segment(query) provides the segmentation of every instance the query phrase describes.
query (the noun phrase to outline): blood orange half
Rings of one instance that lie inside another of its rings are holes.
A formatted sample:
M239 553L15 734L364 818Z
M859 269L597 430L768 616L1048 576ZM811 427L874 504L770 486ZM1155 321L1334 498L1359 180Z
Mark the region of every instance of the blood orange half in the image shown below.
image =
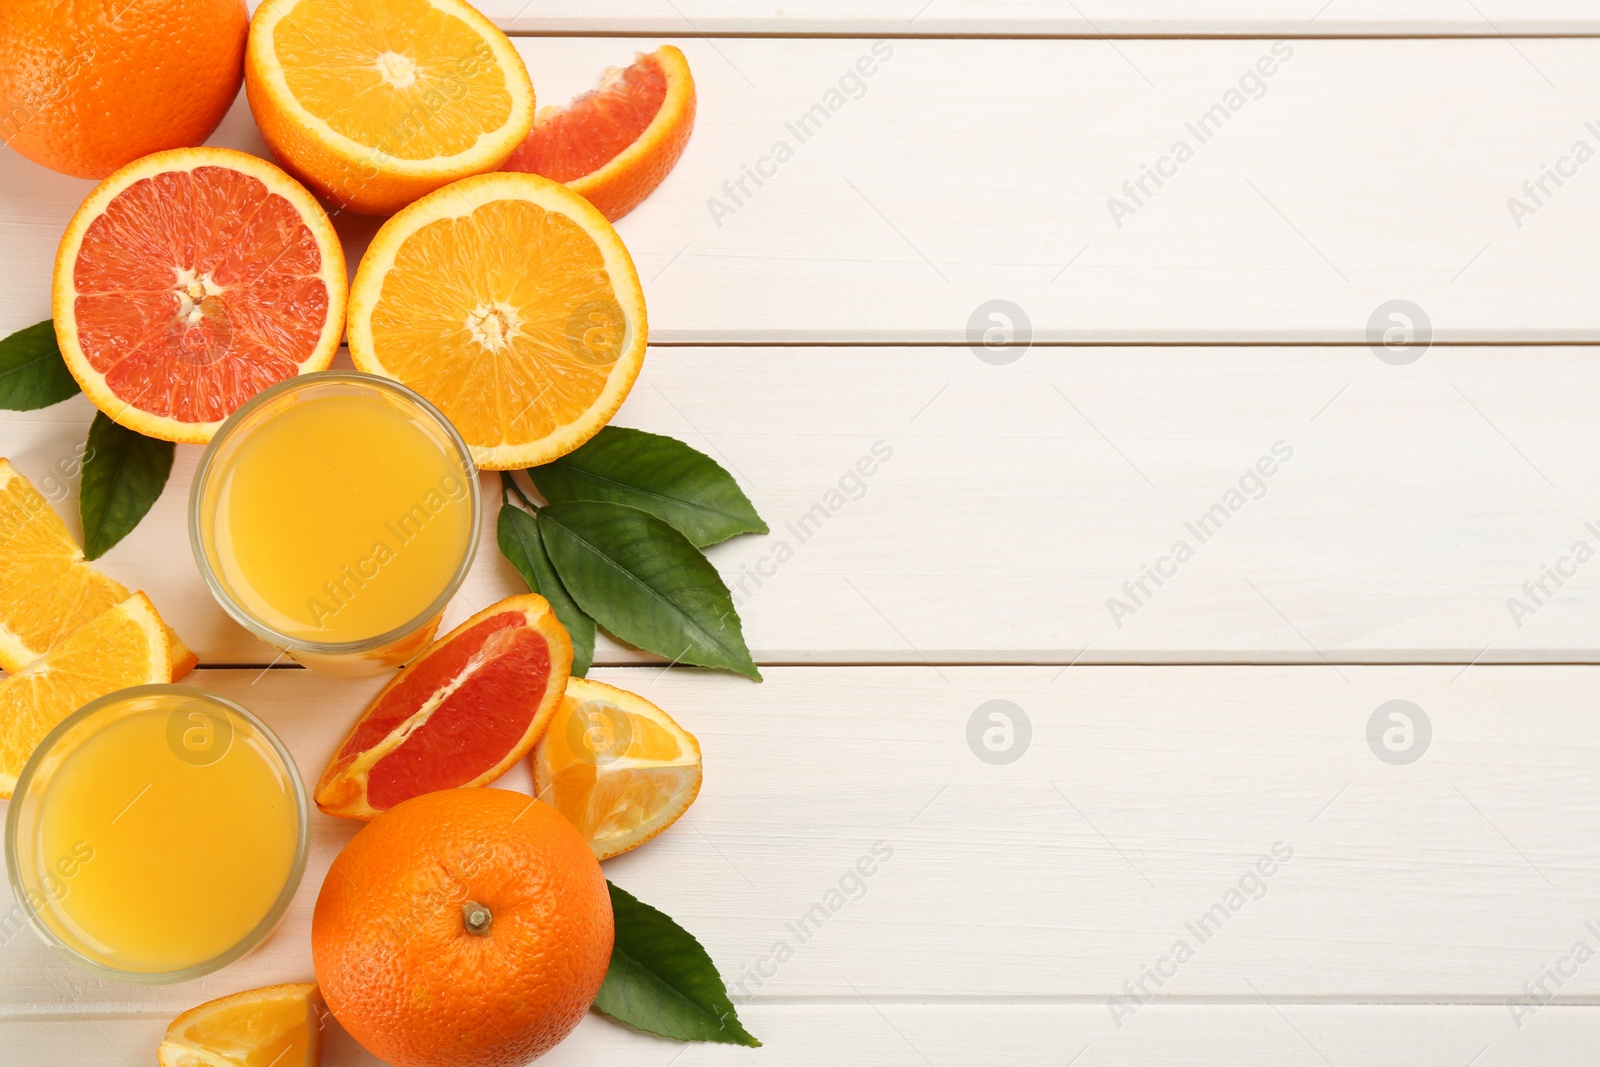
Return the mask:
M651 194L677 162L691 134L696 110L695 85L682 51L669 45L648 54L640 54L629 68L607 70L600 88L580 96L565 108L547 107L538 112L533 129L501 169L535 173L563 183L587 199L613 222L625 215Z
M53 285L53 313L58 342L68 367L91 400L113 420L148 436L185 443L205 443L225 417L260 390L298 373L326 369L340 344L347 293L347 276L341 245L323 209L306 190L273 164L233 149L202 147L155 152L113 173L91 192L70 222L58 248Z
M319 808L332 815L368 820L412 797L442 789L479 786L492 782L531 750L562 701L571 666L572 649L568 636L542 596L524 594L506 599L482 611L451 631L395 677L362 713L321 776L314 795Z

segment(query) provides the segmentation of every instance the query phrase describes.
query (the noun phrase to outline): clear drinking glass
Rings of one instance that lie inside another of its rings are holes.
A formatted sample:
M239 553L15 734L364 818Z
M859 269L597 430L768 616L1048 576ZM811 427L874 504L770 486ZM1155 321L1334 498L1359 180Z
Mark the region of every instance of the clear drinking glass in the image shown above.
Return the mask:
M413 658L432 641L444 609L470 569L480 533L482 500L469 448L446 418L419 394L387 378L354 372L321 372L291 378L257 394L222 424L203 454L189 498L189 533L195 560L209 588L226 612L244 627L308 667L341 675L380 674ZM305 587L304 607L283 591ZM266 455L299 456L294 462L267 463ZM279 590L276 600L261 591ZM409 475L413 484L394 485Z

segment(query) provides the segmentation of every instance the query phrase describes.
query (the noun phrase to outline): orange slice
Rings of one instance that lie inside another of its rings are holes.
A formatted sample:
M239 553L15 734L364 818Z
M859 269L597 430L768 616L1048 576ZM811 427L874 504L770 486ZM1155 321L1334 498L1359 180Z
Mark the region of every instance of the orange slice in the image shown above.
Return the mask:
M525 594L504 599L462 623L401 671L368 706L346 736L318 782L315 793L317 805L327 814L367 820L416 795L442 789L484 785L498 778L533 747L560 702L570 671L572 652L569 638L542 596Z
M315 983L293 983L253 989L216 999L183 1012L170 1024L157 1051L160 1067L313 1067L320 1062L322 1002Z
M206 443L221 421L261 389L299 373L326 369L339 345L347 287L342 247L323 210L305 189L271 163L231 149L200 147L153 153L113 173L91 192L70 222L58 248L53 285L53 312L57 338L67 365L94 405L118 423L151 437L186 443Z
M701 754L697 741L660 708L636 694L590 680L574 678L569 680L562 704L534 751L532 763L537 796L562 812L585 837L601 861L634 848L661 833L685 812L698 794L702 780Z
M535 108L534 90L524 65L508 38L464 0L265 0L252 19L245 61L245 83L249 104L265 141L304 181L339 207L365 214L390 214L421 196L459 178L497 169L530 131Z
M378 231L356 271L349 305L348 342L353 362L361 370L399 380L438 406L464 437L479 468L505 470L543 464L577 448L604 426L629 392L645 355L647 327L644 299L634 264L610 223L589 202L559 183L532 174L503 172L472 177L432 193L398 213Z
M628 68L607 70L598 89L582 95L565 108L545 107L537 113L533 129L506 163L504 169L536 173L564 183L594 204L609 220L616 221L635 208L657 187L676 164L690 138L696 111L696 87L682 51L668 44L649 54L640 54Z
M128 589L88 565L58 513L7 460L0 457L0 668L15 675L85 624L130 596ZM171 644L175 678L188 673L198 659L169 628L165 631Z
M20 672L0 681L0 796L10 798L19 773L36 746L57 723L87 702L128 686L171 682L172 676L171 650L165 627L145 594L137 593L90 621Z

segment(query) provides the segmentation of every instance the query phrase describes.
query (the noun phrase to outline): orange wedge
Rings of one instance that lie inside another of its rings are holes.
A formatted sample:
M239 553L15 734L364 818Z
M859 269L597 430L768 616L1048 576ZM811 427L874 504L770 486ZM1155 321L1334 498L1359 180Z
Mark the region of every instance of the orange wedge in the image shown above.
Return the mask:
M171 649L166 630L146 595L137 593L96 617L21 671L0 681L0 796L10 798L23 765L46 734L66 716L91 700L130 686L171 682L172 676Z
M536 594L522 594L497 602L461 624L400 671L361 713L320 778L314 793L318 808L331 815L368 820L415 796L444 789L485 785L501 776L533 747L559 704L570 671L572 650L569 638L546 601Z
M348 315L348 345L357 369L399 380L437 405L460 432L480 469L519 469L548 462L577 448L601 429L620 406L638 374L646 349L647 323L643 293L632 260L609 222L586 200L563 185L532 174L503 172L472 177L434 192L399 212L380 228L355 272Z
M181 1013L170 1025L157 1051L160 1067L313 1067L320 1062L322 1002L315 983L293 983L254 989L213 1000Z
M701 754L697 741L658 706L635 694L588 679L569 679L563 701L531 758L537 796L562 812L585 837L601 861L634 848L661 833L684 813L698 794L702 780Z
M504 169L536 173L564 183L594 204L613 222L637 207L662 181L678 161L691 135L696 111L695 84L682 51L667 44L651 54L640 54L628 68L606 70L599 88L580 96L565 108L547 107L538 111L532 131L504 165Z
M94 189L72 217L58 248L51 298L56 334L65 363L91 401L111 419L144 435L182 443L206 443L224 418L262 389L300 373L326 369L339 345L347 287L343 249L323 209L307 191L271 162L230 149L201 146L154 153L119 169Z
M338 207L365 214L388 214L453 180L498 168L531 129L535 107L534 89L524 65L508 38L464 0L265 0L252 18L245 60L245 83L249 104L265 141L289 168Z
M88 565L60 516L8 460L0 457L0 668L15 675L85 624L130 596L127 588ZM183 676L197 663L197 657L168 629L176 678Z

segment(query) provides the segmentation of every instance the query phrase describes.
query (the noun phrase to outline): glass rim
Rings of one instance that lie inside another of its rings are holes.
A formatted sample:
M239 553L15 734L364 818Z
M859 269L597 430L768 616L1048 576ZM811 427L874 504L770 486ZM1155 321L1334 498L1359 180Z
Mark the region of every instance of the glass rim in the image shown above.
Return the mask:
M477 468L468 445L447 417L425 398L403 384L382 376L356 371L329 371L304 373L281 381L259 392L234 411L215 432L203 452L192 481L187 508L188 530L192 553L203 580L217 602L232 619L259 638L287 651L330 656L360 654L380 649L408 637L441 614L464 581L474 561L482 529L482 503ZM239 431L245 419L281 395L324 384L358 385L388 393L410 403L436 422L456 451L466 475L471 517L466 550L454 574L439 594L421 613L391 630L360 640L325 642L291 636L255 617L233 598L211 564L201 534L201 499L221 445Z
M118 981L145 985L168 984L198 978L233 963L258 947L277 929L302 882L310 848L308 796L296 762L274 730L237 702L194 686L167 683L141 685L118 690L88 702L58 723L38 744L19 775L6 815L4 848L10 888L29 924L45 943L90 972ZM144 696L175 696L216 704L250 724L268 742L284 768L292 787L298 821L294 859L277 898L261 920L237 943L212 958L171 971L138 971L116 968L81 952L57 935L36 911L22 882L18 840L22 810L29 790L47 755L77 726L113 706Z

